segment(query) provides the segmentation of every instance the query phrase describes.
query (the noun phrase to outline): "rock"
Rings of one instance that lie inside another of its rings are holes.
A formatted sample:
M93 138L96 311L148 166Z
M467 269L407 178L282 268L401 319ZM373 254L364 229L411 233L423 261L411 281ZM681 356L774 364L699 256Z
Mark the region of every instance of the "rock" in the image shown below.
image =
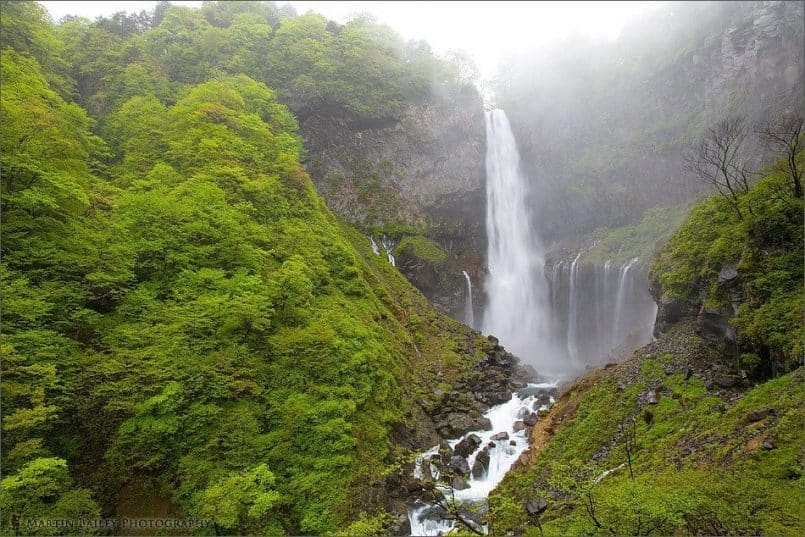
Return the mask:
M488 448L484 448L477 455L472 468L472 474L474 478L479 479L484 476L487 472L489 467L490 459Z
M723 388L730 388L735 386L738 382L738 377L725 375L716 376L713 380L713 383L717 386Z
M775 449L776 446L770 441L766 441L762 444L762 448L765 450L771 450Z
M660 396L659 390L655 388L649 390L646 397L648 404L658 404Z
M510 438L509 437L508 433L504 431L505 432L500 432L495 434L490 437L490 440L497 441L503 440L507 440Z
M691 314L689 305L683 301L666 294L663 294L660 298L657 304L658 308L656 317L654 335L658 337L669 330L671 326L679 321L686 316Z
M408 477L410 478L405 479L404 484L405 490L410 494L418 491L422 489L421 480L417 478L413 477Z
M546 500L540 496L539 498L532 500L527 501L525 505L526 512L531 516L535 516L540 514L547 509L548 505Z
M518 419L522 419L523 418L530 413L529 409L526 407L521 407L516 414L516 418Z
M736 280L738 276L737 263L733 263L725 266L721 269L718 275L718 282L723 284L724 283L731 283Z
M528 450L525 450L518 458L518 462L520 466L527 466L529 462L530 454Z
M746 414L745 419L746 423L751 423L759 421L765 418L770 415L775 414L775 410L772 408L766 408L762 409L751 411Z
M447 438L452 438L459 437L471 431L478 430L487 430L491 428L491 423L489 419L482 416L478 412L468 413L450 412L447 416L437 423L437 430L442 437Z
M736 340L735 329L729 322L733 315L732 309L724 307L711 308L707 308L703 306L699 312L696 321L696 331L702 337L712 342L730 345L734 344Z
M487 446L487 447L491 449L492 448L496 447L496 443L494 442L489 442Z
M468 461L463 457L454 454L450 461L450 468L458 474L466 476L470 474L471 470L469 466Z
M474 434L469 434L464 438L455 446L454 453L459 456L466 458L476 450L481 445L481 438Z
M525 429L526 427L525 422L521 420L517 420L513 425L513 431L518 432Z
M514 440L510 440L509 445L512 446L516 446L516 441Z
M453 489L457 490L461 490L469 488L466 478L460 475L454 475L451 481L451 485Z
M522 420L525 425L529 427L531 427L535 426L538 420L538 417L536 413L532 413L527 416Z
M616 391L621 392L623 392L626 388L626 387L625 383L619 381L616 387Z

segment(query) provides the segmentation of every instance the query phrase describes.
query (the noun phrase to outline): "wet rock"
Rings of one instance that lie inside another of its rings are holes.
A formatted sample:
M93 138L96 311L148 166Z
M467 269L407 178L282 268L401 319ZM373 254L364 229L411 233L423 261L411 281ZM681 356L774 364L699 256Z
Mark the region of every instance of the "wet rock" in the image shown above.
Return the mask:
M452 438L459 437L471 431L478 430L487 430L491 428L491 421L476 412L467 414L456 412L450 412L443 420L437 423L437 430L443 438Z
M472 468L472 474L474 478L479 479L485 475L488 471L490 461L490 457L488 448L484 448L477 455Z
M526 407L521 407L518 411L515 416L518 420L523 418L530 413L529 409Z
M451 485L453 489L457 490L461 490L469 488L466 477L459 475L454 475L451 481Z
M481 438L475 434L470 434L464 438L455 446L454 453L459 456L466 458L476 450L481 445Z
M490 440L497 441L506 440L510 439L508 433L504 431L505 432L500 432L495 434L490 437Z
M516 444L517 444L515 440L510 440L509 445L512 446L516 446Z
M463 457L454 454L450 461L450 468L457 474L466 476L470 474L471 470L467 460Z
M524 430L526 426L523 420L517 420L513 425L513 429L516 433L517 432Z
M494 442L489 442L487 446L487 447L491 449L492 448L496 447L496 443Z
M532 500L527 501L525 505L525 509L529 516L535 516L540 514L546 510L548 506L547 502L544 498L540 497L539 498Z
M536 413L532 413L527 416L522 420L525 426L531 427L535 426L538 420L538 417Z

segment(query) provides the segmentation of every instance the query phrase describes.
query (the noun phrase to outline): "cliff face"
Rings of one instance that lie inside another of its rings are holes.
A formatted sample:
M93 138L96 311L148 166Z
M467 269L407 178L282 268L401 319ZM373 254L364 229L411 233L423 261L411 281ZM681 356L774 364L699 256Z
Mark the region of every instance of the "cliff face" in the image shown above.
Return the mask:
M388 234L398 245L404 236L415 234L426 237L445 253L438 263L401 251L400 267L404 274L428 296L439 309L460 319L464 306L464 280L461 270L467 270L475 279L480 272L485 250L485 134L483 109L480 96L472 87L466 86L447 95L435 94L426 99L411 103L401 115L370 120L355 120L333 111L306 111L300 115L301 131L306 140L307 155L305 165L328 204L335 213L369 233Z
M688 144L699 138L708 127L727 115L744 115L749 128L786 109L802 109L801 81L803 76L803 4L797 2L679 3L657 9L626 27L617 41L608 45L572 42L543 56L514 59L513 74L501 94L501 104L508 112L520 147L524 171L531 178L535 223L547 241L576 237L602 226L608 227L628 224L650 206L677 204L702 191L705 187L686 175L682 168L682 155Z

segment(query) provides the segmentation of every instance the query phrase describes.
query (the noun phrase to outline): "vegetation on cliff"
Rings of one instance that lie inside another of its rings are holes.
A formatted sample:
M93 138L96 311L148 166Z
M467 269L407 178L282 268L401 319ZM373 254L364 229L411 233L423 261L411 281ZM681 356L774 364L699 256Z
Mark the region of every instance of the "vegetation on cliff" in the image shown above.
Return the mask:
M393 425L412 421L412 407L438 369L448 383L470 367L488 345L464 327L439 315L387 262L371 254L367 240L331 215L299 163L302 147L295 120L272 89L242 71L264 66L262 76L287 84L280 93L305 84L304 75L317 70L338 86L317 88L357 114L374 113L406 96L398 86L416 87L408 62L385 64L379 53L393 47L383 29L361 19L340 29L315 16L285 17L268 5L212 3L199 10L159 6L154 19L74 20L53 28L38 3L2 3L2 27L3 441L2 527L7 534L64 533L65 529L26 526L26 518L90 518L103 515L150 516L149 507L130 510L122 490L138 490L173 513L210 520L216 533L326 533L344 527L362 511L378 511L383 496L375 493L400 456L389 436ZM278 52L253 50L277 42ZM323 46L307 35L329 36Z
M694 208L688 219L664 246L651 268L650 276L659 296L664 295L683 302L694 312L700 308L722 308L727 311L737 310L730 321L735 328L742 354L742 366L755 374L767 375L794 368L801 364L802 356L804 298L802 272L803 246L803 200L793 195L784 174L772 173L741 195L738 202L743 209L744 218L739 219L731 204L723 196L714 196Z

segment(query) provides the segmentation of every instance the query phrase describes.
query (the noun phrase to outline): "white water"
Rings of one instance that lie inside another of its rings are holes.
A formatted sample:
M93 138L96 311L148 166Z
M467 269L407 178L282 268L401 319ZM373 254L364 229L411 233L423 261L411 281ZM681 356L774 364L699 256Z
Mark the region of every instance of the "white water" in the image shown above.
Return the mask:
M623 313L625 298L627 293L626 286L628 273L632 266L637 262L638 258L635 258L621 267L619 280L618 284L614 319L613 334L616 340L621 337L622 326L621 317Z
M489 449L490 461L488 471L478 478L471 475L467 482L469 488L453 491L456 502L470 504L485 501L488 495L501 481L512 465L529 445L524 429L515 433L514 426L524 409L531 413L535 399L532 395L521 399L516 392L509 401L491 408L484 416L488 418L492 425L491 430L470 432L459 438L447 441L452 449L465 437L475 433L482 440L478 447L467 459L471 468L478 454L492 441L490 437L499 432L507 432L509 436L507 440L494 441L495 446ZM449 532L456 526L453 521L440 519L438 509L426 503L420 502L409 508L409 521L411 525L411 535L417 536L436 535ZM422 465L434 454L438 453L438 445L417 456L414 475L420 478L424 475ZM553 388L557 385L553 383L529 384L532 388ZM448 487L440 486L441 491L449 491ZM436 468L431 466L431 473ZM514 440L514 445L509 444Z
M556 354L549 351L550 331L549 296L547 282L543 273L544 261L544 250L535 232L530 227L531 216L526 203L526 183L519 170L519 156L515 140L505 113L501 110L490 110L485 114L487 141L486 170L487 206L486 223L488 243L488 265L490 273L486 280L485 290L488 298L482 324L483 332L495 335L513 354L534 365L542 372L548 371L548 362L556 359Z
M568 315L568 323L567 346L568 352L571 362L574 366L578 363L577 326L578 293L576 288L577 264L581 255L580 251L570 266L570 291Z
M373 237L374 236L370 236L370 242L372 250L375 255L379 255L379 249Z
M465 304L465 323L469 326L473 328L475 324L474 317L474 310L472 290L472 283L469 275L466 271L462 271L466 281L467 287L467 294Z
M381 240L381 243L387 254L388 261L391 265L396 267L396 262L395 258L392 253L393 248L395 243L389 239L384 235Z

